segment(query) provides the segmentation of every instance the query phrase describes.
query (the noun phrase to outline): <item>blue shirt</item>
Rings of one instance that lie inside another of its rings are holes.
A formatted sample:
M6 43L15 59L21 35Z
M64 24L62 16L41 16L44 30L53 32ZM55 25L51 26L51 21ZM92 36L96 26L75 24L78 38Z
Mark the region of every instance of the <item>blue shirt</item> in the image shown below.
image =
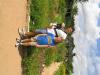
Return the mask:
M55 36L53 34L49 33L46 35L41 35L37 37L37 44L42 45L49 45L54 46L55 45L54 38Z

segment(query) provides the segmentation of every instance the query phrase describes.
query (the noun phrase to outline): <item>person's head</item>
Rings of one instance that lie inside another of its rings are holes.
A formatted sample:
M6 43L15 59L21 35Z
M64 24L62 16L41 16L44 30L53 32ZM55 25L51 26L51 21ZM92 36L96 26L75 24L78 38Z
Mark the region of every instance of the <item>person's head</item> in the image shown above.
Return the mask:
M64 30L68 33L74 32L73 31L75 30L71 27L68 27L68 28Z
M59 37L55 37L55 39L54 39L56 43L61 43L63 40L63 38Z

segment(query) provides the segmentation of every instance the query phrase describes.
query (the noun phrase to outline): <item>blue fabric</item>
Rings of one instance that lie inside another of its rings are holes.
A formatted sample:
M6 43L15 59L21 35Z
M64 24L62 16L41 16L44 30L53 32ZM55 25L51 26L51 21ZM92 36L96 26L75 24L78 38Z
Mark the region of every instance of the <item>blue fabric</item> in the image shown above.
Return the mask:
M54 39L54 35L50 33L49 33L46 35L38 36L37 39L37 43L40 45L49 45L54 46L55 44ZM50 44L48 41L48 37L50 37L50 42L51 40Z
M36 32L44 34L48 33L47 32L47 30L45 29L36 29Z

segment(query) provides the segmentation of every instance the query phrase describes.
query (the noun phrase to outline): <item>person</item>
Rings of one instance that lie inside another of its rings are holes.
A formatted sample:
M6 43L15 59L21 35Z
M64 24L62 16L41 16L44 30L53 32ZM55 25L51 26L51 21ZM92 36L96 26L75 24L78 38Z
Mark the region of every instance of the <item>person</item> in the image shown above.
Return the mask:
M19 30L19 31L21 35L30 37L34 36L38 34L45 34L50 33L54 35L56 37L60 37L64 39L62 40L65 40L67 36L67 34L68 32L69 33L73 31L74 30L70 27L65 30L65 31L60 29L54 28L40 29L33 30L32 32L27 32L23 33L22 30ZM66 33L66 32L67 32L67 33Z
M65 32L70 33L74 31L75 29L71 27L69 27L65 29Z
M62 42L64 40L60 37L55 37L53 34L49 33L47 34L39 34L34 37L32 37L27 39L19 40L21 39L16 39L17 42L15 46L18 47L20 45L25 46L29 46L42 47L53 47L58 43Z

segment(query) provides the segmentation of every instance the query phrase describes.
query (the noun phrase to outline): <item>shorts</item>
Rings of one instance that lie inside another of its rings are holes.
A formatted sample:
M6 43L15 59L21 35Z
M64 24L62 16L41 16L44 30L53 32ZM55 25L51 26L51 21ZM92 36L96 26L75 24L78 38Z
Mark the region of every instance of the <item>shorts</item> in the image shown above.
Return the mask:
M38 33L47 34L47 29L36 29L37 34Z

